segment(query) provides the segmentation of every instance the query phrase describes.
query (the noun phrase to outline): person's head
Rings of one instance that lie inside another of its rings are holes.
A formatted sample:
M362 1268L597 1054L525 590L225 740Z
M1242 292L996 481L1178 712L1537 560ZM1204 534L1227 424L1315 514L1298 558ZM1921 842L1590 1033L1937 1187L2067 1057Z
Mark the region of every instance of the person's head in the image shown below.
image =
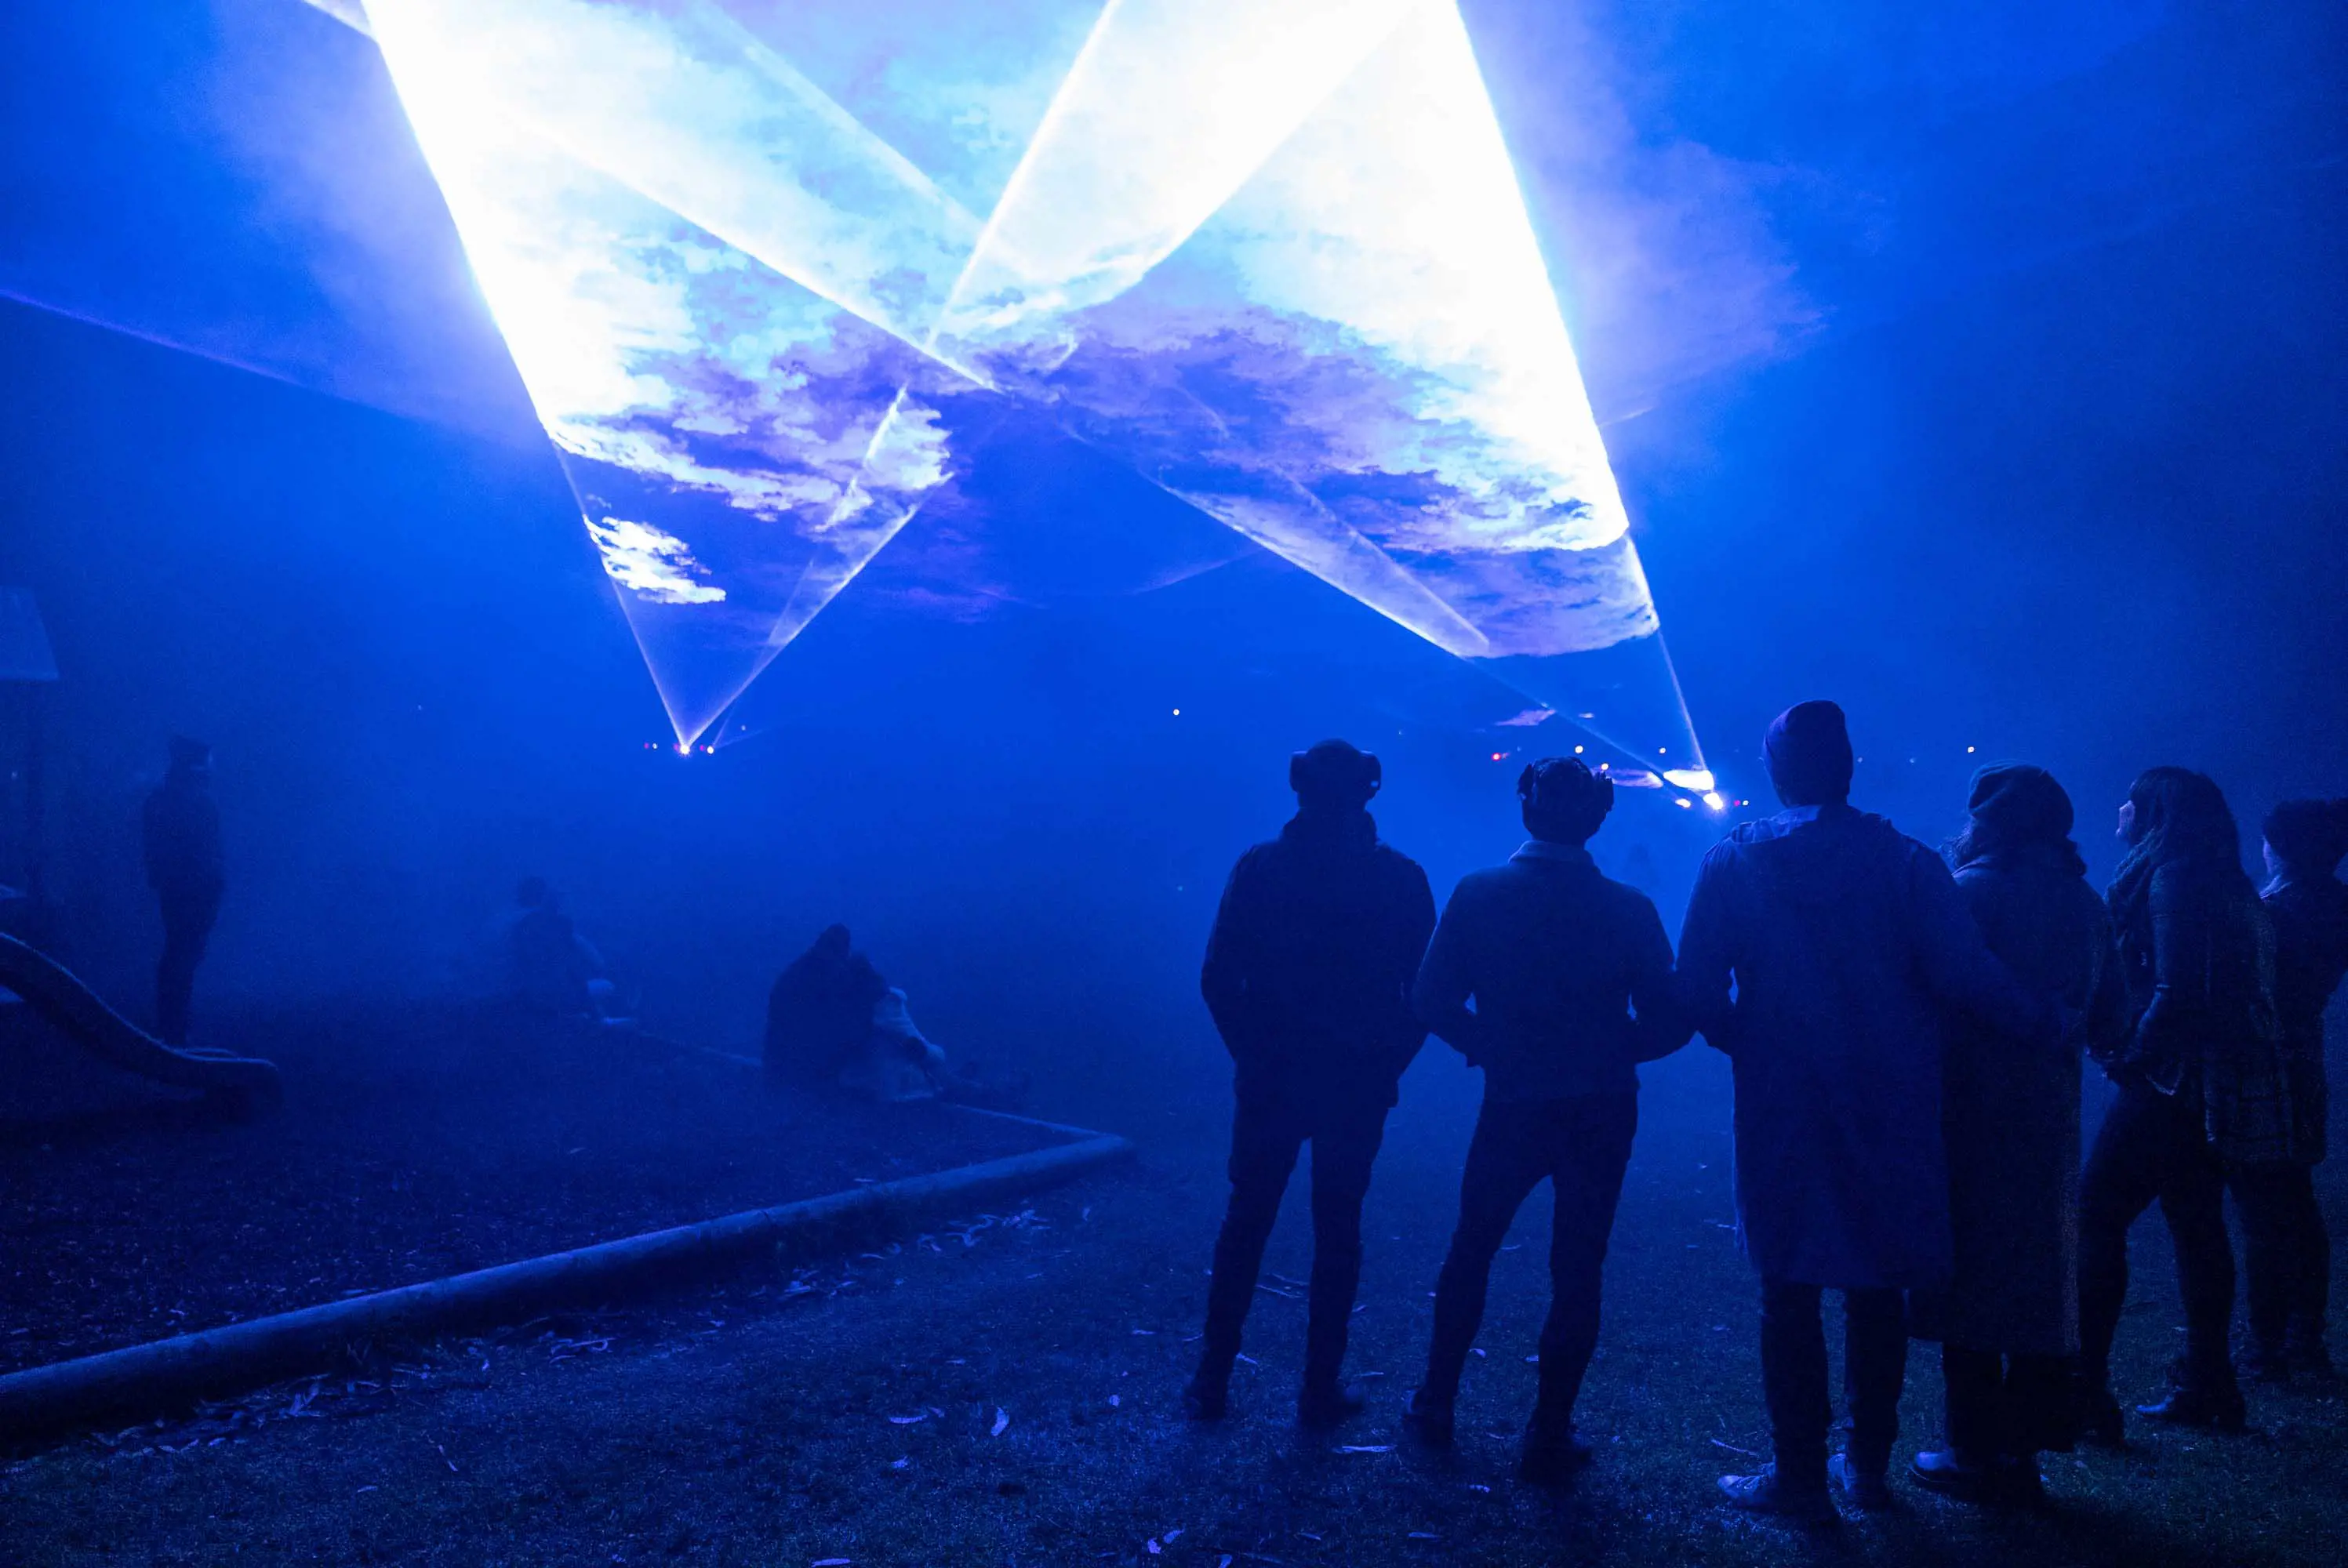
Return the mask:
M851 939L849 928L843 924L834 923L819 933L810 951L819 957L836 961L844 961L850 956Z
M554 898L550 884L542 876L530 876L522 878L517 886L515 897L518 906L526 909L552 908Z
M2059 856L2075 871L2084 874L2085 865L2069 835L2075 822L2074 803L2057 781L2044 770L2027 764L1993 764L1976 772L1968 796L1968 823L1952 847L1952 856L1961 866L1993 854L2044 853Z
M211 748L208 743L184 736L172 736L168 743L169 769L171 774L185 779L204 779L210 777L211 764Z
M2119 813L2118 835L2130 848L2132 857L2164 863L2188 860L2213 869L2230 867L2239 874L2241 866L2238 824L2219 786L2206 775L2185 768L2163 765L2146 770L2136 779Z
M1832 702L1816 701L1802 702L1780 714L1771 724L1765 738L1765 760L1774 788L1781 803L1789 807L1843 804L1849 797L1854 769L1854 755L1843 711Z
M2262 825L2264 856L2270 875L2281 880L2319 881L2332 876L2344 857L2348 859L2348 799L2303 799L2282 802L2267 815Z
M1534 762L1522 771L1516 784L1524 827L1535 839L1580 846L1598 831L1613 805L1614 785L1612 778L1594 773L1578 759L1551 757Z
M1289 778L1302 811L1309 813L1342 813L1363 810L1382 786L1382 767L1377 758L1342 740L1326 740L1291 756Z

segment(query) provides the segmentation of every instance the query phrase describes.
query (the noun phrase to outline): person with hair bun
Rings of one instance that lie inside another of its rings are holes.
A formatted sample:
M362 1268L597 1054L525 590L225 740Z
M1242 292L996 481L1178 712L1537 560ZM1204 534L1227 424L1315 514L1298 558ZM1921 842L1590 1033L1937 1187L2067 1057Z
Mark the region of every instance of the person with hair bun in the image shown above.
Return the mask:
M2124 1439L2122 1411L2109 1383L2109 1355L2128 1289L2127 1234L2135 1220L2157 1201L2171 1233L2187 1323L2184 1356L2172 1367L2169 1392L2137 1413L2170 1424L2240 1430L2247 1417L2228 1345L2236 1274L2222 1210L2228 1166L2294 1160L2298 1145L2274 1004L2274 930L2241 864L2238 826L2221 791L2206 774L2166 765L2139 774L2119 813L2117 834L2128 850L2106 897L2118 936L2132 1027L2105 1065L2119 1091L2098 1129L2081 1179L2081 1298L2083 1435L2113 1446Z
M2334 1369L2325 1343L2331 1248L2313 1186L2313 1169L2326 1156L2328 1111L2324 1012L2348 969L2348 889L2336 874L2348 851L2348 799L2282 802L2263 824L2264 858L2270 878L2261 900L2274 929L2276 948L2275 1000L2294 1127L2292 1159L2231 1165L2228 1179L2243 1219L2253 1377L2281 1383L2299 1374L2330 1377Z
M1554 1485L1591 1456L1573 1430L1573 1406L1598 1338L1601 1271L1637 1122L1637 1064L1677 1050L1692 1031L1671 1021L1672 949L1658 914L1644 894L1601 876L1585 846L1612 807L1613 783L1574 759L1548 758L1527 766L1517 783L1522 822L1530 836L1503 866L1472 873L1459 884L1442 917L1412 993L1420 1020L1485 1073L1485 1091L1462 1181L1459 1220L1438 1279L1426 1374L1406 1410L1406 1420L1433 1447L1450 1445L1460 1377L1483 1315L1490 1267L1523 1202L1543 1179L1552 1184L1551 1307L1540 1337L1539 1391L1519 1468L1521 1480Z

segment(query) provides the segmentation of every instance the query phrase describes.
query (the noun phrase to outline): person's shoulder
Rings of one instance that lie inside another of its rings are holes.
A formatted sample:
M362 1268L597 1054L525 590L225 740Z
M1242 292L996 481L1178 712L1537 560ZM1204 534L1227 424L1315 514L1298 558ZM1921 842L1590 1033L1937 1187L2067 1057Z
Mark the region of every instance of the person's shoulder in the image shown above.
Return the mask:
M1640 888L1605 876L1601 873L1598 878L1600 896L1620 917L1660 917L1653 899Z
M1424 869L1414 858L1381 838L1375 844L1373 850L1374 859L1387 874L1425 880Z

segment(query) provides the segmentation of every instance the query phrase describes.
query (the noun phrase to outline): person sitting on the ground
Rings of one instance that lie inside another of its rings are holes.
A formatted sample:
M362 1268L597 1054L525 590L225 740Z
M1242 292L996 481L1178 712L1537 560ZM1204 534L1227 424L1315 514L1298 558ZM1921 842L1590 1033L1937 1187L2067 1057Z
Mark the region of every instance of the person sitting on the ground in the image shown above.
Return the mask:
M891 986L864 954L854 951L848 927L835 923L782 972L769 993L764 1054L765 1068L775 1079L807 1088L838 1088L886 1102L933 1098L949 1081L942 1050L923 1037L911 1018L904 991Z
M545 878L534 876L521 879L515 898L520 910L510 929L511 973L514 993L530 1009L557 1017L614 1021L616 992L600 953L578 933Z
M1740 1243L1762 1280L1761 1364L1776 1453L1760 1474L1720 1478L1734 1506L1823 1522L1835 1517L1828 1480L1861 1508L1883 1505L1907 1358L1904 1291L1944 1284L1952 1264L1941 1117L1942 1035L1948 1012L1958 1009L2021 1036L2052 1040L2059 1022L1993 958L1940 855L1848 803L1855 760L1841 709L1812 701L1782 713L1766 733L1764 759L1784 812L1738 828L1704 857L1686 916L1677 966L1683 1006L1734 1068L1735 1194ZM1838 1288L1846 1307L1845 1380L1852 1420L1847 1450L1828 1460L1832 1415L1820 1295Z
M1458 1224L1438 1280L1426 1375L1405 1418L1434 1447L1450 1445L1458 1383L1482 1317L1490 1267L1523 1201L1544 1178L1553 1184L1550 1309L1540 1337L1538 1401L1524 1438L1519 1479L1554 1485L1591 1456L1573 1430L1574 1402L1598 1339L1601 1271L1637 1122L1638 1064L1678 1050L1691 1031L1670 1022L1671 946L1653 905L1642 892L1601 876L1585 847L1613 805L1613 783L1573 759L1547 758L1526 768L1517 784L1522 820L1531 836L1505 865L1464 878L1443 914L1413 991L1418 1019L1485 1072L1485 1093L1463 1175Z

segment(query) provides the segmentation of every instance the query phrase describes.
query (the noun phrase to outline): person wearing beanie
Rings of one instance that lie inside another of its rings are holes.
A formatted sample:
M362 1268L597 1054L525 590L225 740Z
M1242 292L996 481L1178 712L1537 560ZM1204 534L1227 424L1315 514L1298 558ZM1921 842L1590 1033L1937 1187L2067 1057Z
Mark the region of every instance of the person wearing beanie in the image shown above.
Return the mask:
M2072 837L2074 804L2051 774L2025 764L1985 766L1972 779L1966 825L1948 849L1958 886L1993 955L2080 1027L2054 1046L1962 1020L1950 1030L1943 1081L1954 1269L1947 1289L1911 1296L1911 1326L1918 1337L1941 1341L1946 1446L1916 1455L1911 1474L1926 1488L1971 1501L2024 1503L2042 1495L2037 1454L2071 1449L2076 1437L2075 1367L2080 1337L2077 1303L2082 1041L2105 1053L2125 1030L2125 998L2111 924Z
M1414 989L1418 1018L1486 1075L1483 1101L1462 1179L1459 1219L1437 1285L1427 1370L1405 1419L1434 1448L1450 1446L1460 1377L1480 1323L1491 1265L1526 1197L1545 1179L1552 1184L1551 1305L1539 1341L1539 1395L1524 1440L1519 1477L1537 1484L1559 1483L1591 1455L1574 1431L1573 1408L1599 1336L1601 1271L1637 1123L1638 1064L1678 1050L1692 1031L1671 1021L1672 952L1660 917L1645 895L1601 875L1585 846L1613 805L1612 781L1572 759L1548 758L1525 768L1517 787L1527 840L1504 865L1466 876L1446 907Z
M1299 809L1276 839L1248 849L1232 871L1218 909L1201 973L1201 991L1234 1064L1235 1102L1228 1208L1215 1245L1200 1362L1183 1397L1190 1419L1218 1420L1227 1412L1230 1379L1268 1238L1303 1145L1311 1143L1313 1244L1299 1419L1309 1428L1333 1427L1360 1411L1363 1402L1340 1375L1362 1263L1361 1217L1371 1173L1401 1076L1426 1040L1408 995L1437 918L1431 890L1418 865L1381 841L1368 805L1383 783L1379 760L1342 741L1325 741L1291 757L1290 778Z
M1741 825L1704 857L1687 912L1680 947L1678 994L1686 1017L1733 1062L1738 1239L1762 1281L1762 1371L1773 1432L1774 1462L1756 1474L1722 1477L1721 1489L1734 1507L1821 1522L1833 1517L1832 1486L1860 1508L1883 1504L1908 1348L1903 1292L1943 1286L1952 1266L1941 1108L1944 1034L1952 1014L2035 1041L2059 1033L2054 1012L1993 958L1940 855L1847 802L1856 763L1841 709L1818 701L1789 709L1768 727L1764 759L1784 810L1770 820ZM1831 1407L1820 1301L1826 1288L1842 1292L1847 1317L1845 1383L1852 1421L1848 1448L1828 1460Z
M2313 1169L2327 1154L2328 1089L2325 1068L2325 1009L2348 971L2348 889L2336 874L2348 851L2348 799L2284 801L2263 824L2264 861L2270 877L2261 898L2273 927L2276 946L2275 1000L2295 1131L2293 1158L2231 1165L2228 1178L2243 1220L2252 1375L2263 1381L2282 1382L2302 1375L2328 1378L2334 1372L2325 1338L2331 1263L2330 1241L2313 1188Z

